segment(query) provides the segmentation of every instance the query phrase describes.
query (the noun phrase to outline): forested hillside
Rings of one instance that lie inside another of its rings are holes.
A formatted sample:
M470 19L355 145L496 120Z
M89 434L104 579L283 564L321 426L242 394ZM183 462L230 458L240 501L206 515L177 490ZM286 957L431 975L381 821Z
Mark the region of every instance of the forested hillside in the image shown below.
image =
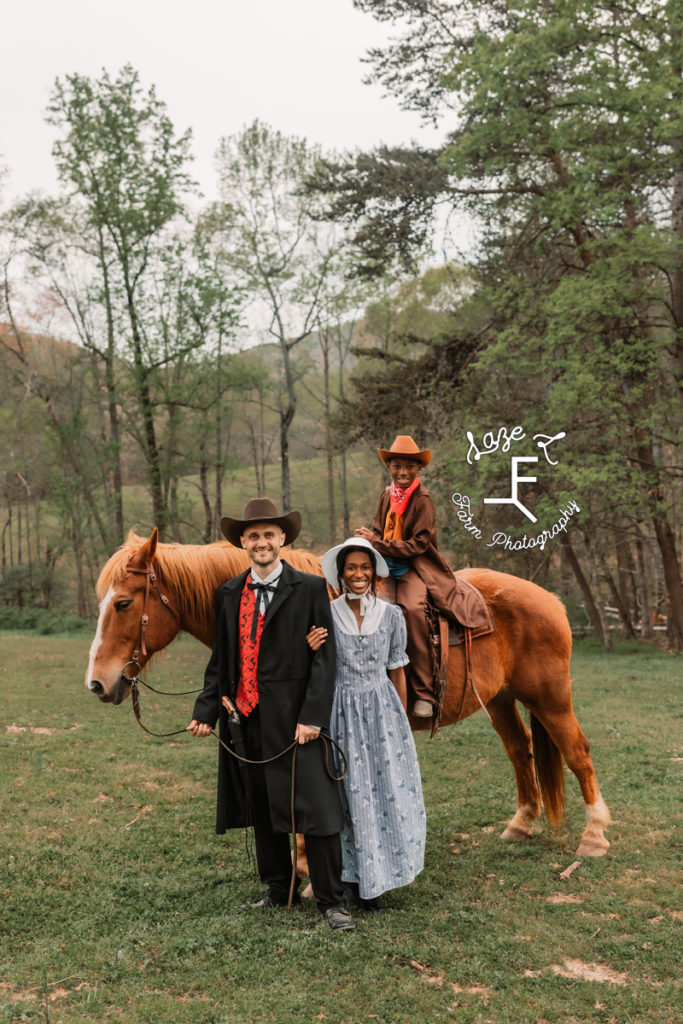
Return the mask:
M304 513L303 543L319 550L371 518L384 477L373 448L407 432L435 454L425 478L436 499L441 541L456 564L491 564L562 592L576 624L595 630L609 648L611 629L683 649L681 390L683 374L683 25L679 3L650 1L633 6L564 0L560 4L359 0L357 6L395 24L395 43L371 54L371 75L442 131L442 145L332 155L257 121L217 144L217 196L204 201L192 183L190 135L177 133L163 102L131 66L95 79L70 74L56 81L47 114L58 134L53 153L61 187L54 196L32 195L2 210L0 248L4 278L0 311L0 460L1 602L5 609L33 606L93 614L96 570L130 529L159 527L163 539L206 543L219 537L218 522L258 491ZM475 249L443 252L437 225L463 209L479 227Z

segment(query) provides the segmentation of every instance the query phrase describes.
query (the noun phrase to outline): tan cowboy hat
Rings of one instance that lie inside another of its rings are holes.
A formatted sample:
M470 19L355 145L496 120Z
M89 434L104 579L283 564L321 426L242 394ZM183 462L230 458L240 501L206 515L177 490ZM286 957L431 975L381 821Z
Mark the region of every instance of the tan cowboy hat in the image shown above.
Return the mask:
M266 497L251 499L246 506L241 520L234 519L226 516L222 518L220 524L223 535L235 546L241 547L240 539L249 524L259 522L274 523L280 527L285 534L285 545L293 543L300 531L302 523L301 514L297 511L292 511L285 515L280 515L273 501Z
M386 465L394 457L399 457L410 458L424 466L428 465L431 460L432 456L431 450L420 450L413 438L409 435L398 435L394 440L389 450L377 449L379 456Z

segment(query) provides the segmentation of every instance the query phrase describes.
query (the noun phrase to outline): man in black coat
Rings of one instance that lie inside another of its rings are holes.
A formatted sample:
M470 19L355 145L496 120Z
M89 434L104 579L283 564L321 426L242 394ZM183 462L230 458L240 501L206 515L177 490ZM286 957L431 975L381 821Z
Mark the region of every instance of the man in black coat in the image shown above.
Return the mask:
M196 701L189 731L196 736L208 735L218 719L220 739L234 749L222 697L226 695L239 711L246 755L251 760L267 760L298 740L295 800L295 828L304 834L312 886L320 909L333 930L351 930L355 924L343 905L340 838L342 815L338 786L325 769L323 743L318 738L321 728L328 728L332 704L336 664L330 605L323 578L298 572L279 558L281 546L294 542L302 522L298 511L281 516L270 499L256 498L247 503L242 520L223 517L220 527L228 540L246 549L252 568L221 586L216 594L216 622L212 654L206 670L204 689ZM259 876L268 887L261 900L243 905L247 909L287 904L291 877L291 754L261 766L242 766L220 745L216 832L253 824ZM328 629L328 642L313 653L305 636L313 624Z

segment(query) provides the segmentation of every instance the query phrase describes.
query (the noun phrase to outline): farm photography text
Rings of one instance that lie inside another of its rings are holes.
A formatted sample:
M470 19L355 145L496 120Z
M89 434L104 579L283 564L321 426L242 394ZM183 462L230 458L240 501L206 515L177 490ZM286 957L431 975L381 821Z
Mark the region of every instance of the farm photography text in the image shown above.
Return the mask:
M548 542L567 531L567 527L572 517L580 512L579 504L572 499L563 508L559 508L559 518L552 524L534 535L524 534L523 538L515 538L502 531L494 532L487 543L487 547L502 546L505 550L516 551L537 548L543 550ZM524 429L518 425L509 429L502 425L497 432L487 431L478 443L471 430L465 431L468 443L467 460L469 466L496 451L509 452L512 445L527 438ZM537 523L537 517L521 502L518 489L520 483L536 483L537 475L520 475L520 463L539 463L539 455L511 455L510 464L510 496L484 498L484 504L513 505L522 515L533 523ZM473 516L470 497L466 494L456 490L450 498L457 510L457 515L465 530L478 540L484 536ZM552 457L549 451L550 446L566 437L565 431L552 435L540 433L532 435L536 445L542 452L548 466L558 466L559 460Z

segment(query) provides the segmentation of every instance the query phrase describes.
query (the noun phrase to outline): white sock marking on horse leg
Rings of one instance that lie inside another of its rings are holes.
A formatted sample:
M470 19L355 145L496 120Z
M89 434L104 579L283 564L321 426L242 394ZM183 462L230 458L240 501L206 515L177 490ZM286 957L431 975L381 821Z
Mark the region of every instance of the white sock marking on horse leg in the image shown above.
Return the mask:
M525 804L520 806L502 834L500 838L511 839L518 839L531 836L531 825L535 818L539 816L540 810L537 805L529 804Z
M577 856L584 856L599 857L607 853L610 844L604 835L604 830L610 823L609 809L599 793L598 797L594 803L586 806L586 819L587 823L577 851Z
M89 662L86 680L86 688L90 686L94 664L102 642L102 624L104 615L113 597L114 590L111 586L100 605L98 621L95 636L91 645L89 658Z
M597 826L603 828L607 827L611 821L609 810L600 793L597 800L591 805L586 805L586 818L587 826Z

